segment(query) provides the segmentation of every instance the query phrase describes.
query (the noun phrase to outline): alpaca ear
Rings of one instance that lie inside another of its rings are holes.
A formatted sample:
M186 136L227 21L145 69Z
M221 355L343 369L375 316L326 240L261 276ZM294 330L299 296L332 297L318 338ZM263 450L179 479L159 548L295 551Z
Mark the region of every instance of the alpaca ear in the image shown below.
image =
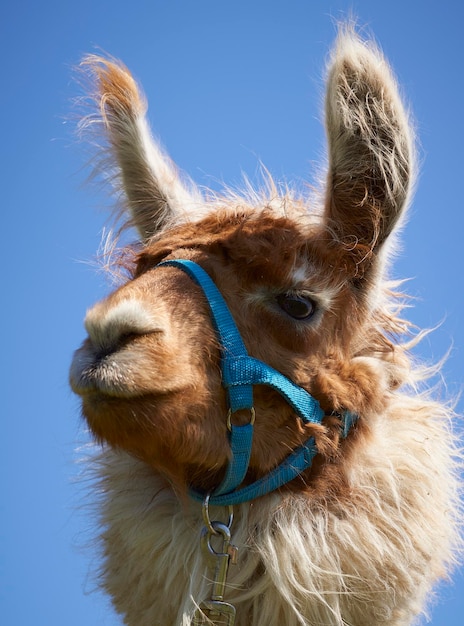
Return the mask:
M325 212L325 222L335 241L351 254L357 276L363 275L380 251L403 215L407 206L414 172L414 152L411 126L400 98L395 80L387 63L378 49L371 43L361 41L352 28L346 27L339 35L330 63L326 101L326 128L328 143L329 163Z
M187 184L181 181L177 168L170 159L153 139L145 116L147 105L143 95L129 71L121 63L97 56L91 55L83 60L82 67L88 71L97 87L95 97L99 110L98 121L103 123L110 154L110 160L114 162L117 172L116 181L126 201L126 206L131 216L131 222L138 230L143 241L147 240L167 223L188 219L188 214L202 204L199 191L191 184ZM94 119L90 119L89 124L93 125Z

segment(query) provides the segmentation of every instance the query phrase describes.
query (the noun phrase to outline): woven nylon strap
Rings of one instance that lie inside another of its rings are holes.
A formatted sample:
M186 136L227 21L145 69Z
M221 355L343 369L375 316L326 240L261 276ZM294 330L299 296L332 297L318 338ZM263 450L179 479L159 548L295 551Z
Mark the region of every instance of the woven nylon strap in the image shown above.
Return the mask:
M266 385L276 390L284 397L304 423L320 423L324 414L317 400L305 390L268 365L248 355L245 345L224 299L211 278L199 265L190 260L177 259L160 262L159 266L171 266L183 270L200 286L209 304L214 327L221 345L221 361L222 383L227 393L229 408L232 413L241 409L253 409L253 385ZM282 463L263 478L248 486L241 489L237 489L244 479L249 466L253 434L253 423L240 426L230 424L229 440L231 451L231 457L223 480L210 496L210 504L234 504L250 500L270 492L290 481L311 465L312 460L317 452L313 437L287 457ZM356 417L348 413L343 418L343 434L346 435ZM190 493L193 498L202 501L206 495L191 489Z

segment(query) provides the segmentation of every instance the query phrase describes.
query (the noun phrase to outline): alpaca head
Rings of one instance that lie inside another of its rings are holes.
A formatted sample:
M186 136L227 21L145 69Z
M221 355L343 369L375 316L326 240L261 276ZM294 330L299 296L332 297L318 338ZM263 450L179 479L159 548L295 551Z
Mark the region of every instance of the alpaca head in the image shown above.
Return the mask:
M141 246L132 264L130 280L87 312L85 323L88 337L75 356L71 370L71 386L82 398L83 413L93 433L100 440L134 454L168 478L180 491L190 484L208 490L219 483L230 454L226 426L227 404L219 367L220 349L207 303L200 288L179 268L157 264L168 259L193 259L210 275L226 300L250 355L267 363L316 397L326 415L321 425L303 424L279 393L261 386L254 387L255 429L248 479L259 478L310 437L314 435L319 453L309 475L298 485L315 490L343 484L339 459L348 458L355 443L368 435L370 416L379 412L393 389L402 382L402 355L386 337L397 330L398 322L388 304L382 275L388 250L407 204L413 175L413 152L410 126L389 69L379 52L345 31L331 60L326 99L326 123L329 160L323 207L311 207L288 190L282 196L271 182L266 192L242 198L231 193L206 197L182 180L173 164L153 141L145 121L145 102L129 72L121 64L90 56L85 62L96 81L100 114L109 149L116 162L132 225L139 230ZM355 436L340 442L338 413L344 410L356 412L361 418ZM232 417L238 424L248 421L249 414L239 412Z

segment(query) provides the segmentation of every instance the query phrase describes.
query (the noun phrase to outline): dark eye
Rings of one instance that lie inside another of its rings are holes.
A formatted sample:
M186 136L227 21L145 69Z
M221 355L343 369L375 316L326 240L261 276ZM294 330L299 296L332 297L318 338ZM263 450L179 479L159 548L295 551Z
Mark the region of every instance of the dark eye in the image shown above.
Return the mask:
M310 298L287 293L278 295L276 299L279 306L283 311L293 318L299 320L305 320L310 318L315 313L315 304Z

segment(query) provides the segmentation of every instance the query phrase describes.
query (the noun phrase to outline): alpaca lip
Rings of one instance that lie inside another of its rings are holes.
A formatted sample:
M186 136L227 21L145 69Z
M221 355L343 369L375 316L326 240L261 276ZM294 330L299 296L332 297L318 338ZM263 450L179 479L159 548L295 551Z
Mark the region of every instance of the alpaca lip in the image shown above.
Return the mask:
M117 360L114 353L106 354L97 354L84 345L83 347L76 351L71 365L70 374L70 384L73 391L80 396L86 396L90 394L94 394L117 397L131 397L140 394L131 383L130 379L127 375L127 369L122 366Z
M177 377L173 377L168 384L158 385L156 374L163 371L163 367L171 368L171 362L161 353L157 359L153 359L153 353L147 352L143 345L132 342L122 346L116 350L106 352L96 348L91 341L87 340L74 354L70 369L69 378L70 386L75 393L83 398L92 395L109 398L131 399L147 395L158 395L181 390L190 384L187 373L184 369L176 367Z

